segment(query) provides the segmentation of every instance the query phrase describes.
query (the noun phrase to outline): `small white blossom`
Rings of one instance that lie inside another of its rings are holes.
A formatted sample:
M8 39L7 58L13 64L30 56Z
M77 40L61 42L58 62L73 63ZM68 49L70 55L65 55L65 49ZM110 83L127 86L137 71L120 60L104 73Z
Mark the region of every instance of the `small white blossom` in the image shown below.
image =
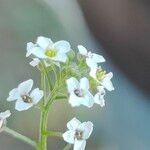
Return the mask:
M87 64L90 68L97 67L97 64L100 63L105 62L105 60L103 56L90 52L91 51L88 52L86 48L81 45L78 45L78 49L80 54L86 57L86 62Z
M95 103L101 105L99 106L103 107L105 106L105 102L104 97L106 92L105 91L103 86L98 86L97 89L98 89L98 93L95 94L94 99Z
M33 58L33 59L29 64L34 67L36 67L40 62L41 61L37 58Z
M6 125L7 121L6 119L9 117L10 117L11 114L9 110L8 110L4 112L1 112L0 115L0 132L2 130L5 125Z
M8 96L7 101L13 101L17 100L16 101L15 109L19 111L27 110L28 109L39 102L43 96L43 91L38 88L35 89L31 91L33 84L33 80L31 79L28 80L23 82L19 84L17 88L12 89L9 93L9 98Z
M86 141L90 136L93 130L93 123L91 122L90 121L81 123L78 119L74 118L72 120L67 123L67 127L68 129L63 135L63 137L64 141L65 141L71 144L74 144L74 150L84 150L86 145Z
M65 41L64 40L53 43L51 39L41 36L37 38L36 44L34 44L31 42L27 43L27 50L26 57L30 56L31 54L41 59L45 59L54 61L59 62L66 62L67 58L67 57L66 53L70 51L71 48L69 42Z
M90 72L90 76L94 78L97 82L109 91L115 90L114 89L114 87L111 81L112 77L113 77L113 73L111 72L110 71L107 75L105 71L104 71L99 67L96 68L92 68Z
M85 77L81 79L80 78L80 83L76 78L72 77L66 81L69 94L70 94L69 98L69 102L72 106L73 107L83 105L88 107L92 107L94 103L94 98L92 94L90 93L89 88L89 82L87 78Z

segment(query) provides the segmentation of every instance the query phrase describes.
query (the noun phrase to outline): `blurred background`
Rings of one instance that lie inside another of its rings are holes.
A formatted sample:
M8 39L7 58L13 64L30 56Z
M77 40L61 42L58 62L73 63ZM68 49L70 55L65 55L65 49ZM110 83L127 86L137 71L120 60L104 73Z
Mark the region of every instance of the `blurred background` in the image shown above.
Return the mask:
M97 52L105 57L107 61L103 66L109 71L113 71L114 75L113 82L115 87L115 91L106 93L106 107L102 108L96 106L90 110L84 107L72 109L69 104L62 102L53 104L49 117L49 129L62 131L66 131L66 124L72 117L76 116L82 121L91 120L94 124L94 129L93 133L88 141L86 148L88 150L149 150L150 146L150 118L149 120L150 112L149 94L150 86L150 40L150 16L149 1L143 0L136 0L132 1L124 0L94 0L90 1L82 0L77 1L63 0L0 0L0 89L0 112L10 108L12 115L8 122L8 126L27 136L37 139L38 133L39 114L38 110L32 109L28 111L22 112L15 111L13 103L5 102L10 90L15 87L24 80L31 78L35 80L35 86L39 86L39 73L28 64L30 60L25 58L26 50L26 43L30 41L35 41L37 36L41 35L49 37L55 41L63 39L71 42L73 50L77 50L77 45L80 44L84 45L93 52ZM24 143L13 138L4 133L0 133L0 150L32 150L32 148ZM48 140L49 149L54 150L60 150L65 146L65 142L59 139L52 138Z

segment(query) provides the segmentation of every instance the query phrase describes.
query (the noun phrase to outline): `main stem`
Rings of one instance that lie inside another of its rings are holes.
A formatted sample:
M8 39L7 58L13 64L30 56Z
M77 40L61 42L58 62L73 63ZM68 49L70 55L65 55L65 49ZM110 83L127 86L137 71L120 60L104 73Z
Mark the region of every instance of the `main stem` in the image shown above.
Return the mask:
M41 114L40 124L40 128L39 143L39 150L47 150L47 133L46 135L47 131L47 126L48 114L48 110L42 109Z

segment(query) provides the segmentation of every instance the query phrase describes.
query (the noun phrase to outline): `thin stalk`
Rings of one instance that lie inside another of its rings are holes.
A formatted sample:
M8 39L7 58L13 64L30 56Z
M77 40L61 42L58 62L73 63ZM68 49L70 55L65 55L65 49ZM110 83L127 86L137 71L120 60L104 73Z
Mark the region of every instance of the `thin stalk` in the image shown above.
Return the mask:
M30 145L35 148L37 148L37 143L29 138L11 129L7 127L5 127L4 130L5 132L14 137Z
M44 108L41 112L40 127L39 143L39 150L47 150L47 134L46 136L47 126L48 114L48 110L44 110Z
M43 63L41 63L45 74L48 81L48 86L50 91L51 91L53 87L51 81L49 77L49 75L46 68L45 69L45 64Z
M47 126L48 114L48 108L47 110L45 106L46 102L46 90L47 92L46 84L46 80L45 76L46 76L42 71L41 73L41 87L44 92L44 96L43 103L40 105L42 106L41 109L40 126L39 133L39 142L38 149L41 150L47 150L47 135L45 134L47 130Z
M57 100L66 100L67 98L67 96L58 96L54 99Z

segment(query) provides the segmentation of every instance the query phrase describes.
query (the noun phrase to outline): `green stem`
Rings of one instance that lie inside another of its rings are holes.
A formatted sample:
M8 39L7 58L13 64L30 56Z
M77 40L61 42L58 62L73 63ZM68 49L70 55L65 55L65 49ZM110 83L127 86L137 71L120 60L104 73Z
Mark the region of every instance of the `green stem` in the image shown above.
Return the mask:
M53 87L51 81L49 77L49 75L46 68L45 69L45 64L43 63L41 63L43 68L43 70L45 74L48 81L48 86L50 91L51 91Z
M32 146L32 147L37 148L37 143L29 138L23 135L22 135L19 133L7 127L5 127L4 130L5 132L14 137L20 140L25 142L26 143L27 143Z
M67 98L67 96L63 95L65 96L58 96L54 99L57 100L66 100Z
M41 112L40 127L40 129L39 134L40 132L39 139L39 150L47 150L47 134L46 136L47 126L48 114L48 110L44 110L44 108Z

